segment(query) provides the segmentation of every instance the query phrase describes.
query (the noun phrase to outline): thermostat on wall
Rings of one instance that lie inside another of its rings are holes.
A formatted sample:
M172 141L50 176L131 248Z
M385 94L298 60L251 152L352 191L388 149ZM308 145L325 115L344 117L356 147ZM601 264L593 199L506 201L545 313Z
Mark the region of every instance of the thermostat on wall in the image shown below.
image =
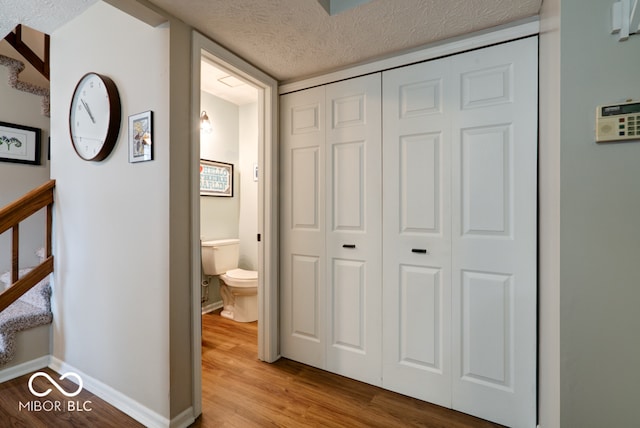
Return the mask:
M596 113L596 142L622 141L631 140L640 140L640 102L628 102L620 104L599 106Z

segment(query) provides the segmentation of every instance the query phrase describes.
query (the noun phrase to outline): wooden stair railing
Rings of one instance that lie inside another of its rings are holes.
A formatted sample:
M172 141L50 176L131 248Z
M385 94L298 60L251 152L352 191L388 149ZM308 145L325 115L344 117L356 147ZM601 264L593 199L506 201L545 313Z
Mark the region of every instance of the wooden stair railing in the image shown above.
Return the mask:
M0 311L4 310L21 296L53 272L52 239L52 212L54 197L55 180L51 180L28 193L0 210L0 234L12 228L12 249L11 286L0 294ZM46 206L46 237L45 241L46 251L44 261L22 277L18 279L19 273L19 224L24 220Z

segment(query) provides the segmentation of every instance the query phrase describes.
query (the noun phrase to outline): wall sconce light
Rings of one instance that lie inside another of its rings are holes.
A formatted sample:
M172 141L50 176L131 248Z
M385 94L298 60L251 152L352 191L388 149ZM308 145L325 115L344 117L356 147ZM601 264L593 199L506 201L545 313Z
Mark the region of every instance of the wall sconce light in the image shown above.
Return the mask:
M212 131L212 126L208 116L206 113L206 111L202 111L200 117L200 130L208 133Z

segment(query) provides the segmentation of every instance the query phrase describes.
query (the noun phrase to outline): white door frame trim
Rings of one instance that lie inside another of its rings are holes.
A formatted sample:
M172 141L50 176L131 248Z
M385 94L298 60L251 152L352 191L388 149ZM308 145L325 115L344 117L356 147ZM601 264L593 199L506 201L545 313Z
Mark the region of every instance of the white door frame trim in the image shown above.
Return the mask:
M193 30L192 41L191 147L191 169L190 173L191 187L191 223L192 333L193 401L194 417L200 415L202 410L201 335L200 287L201 283L199 166L200 156L200 136L199 117L200 113L201 69L200 63L203 55L219 66L241 77L259 90L258 112L259 126L259 141L258 168L259 172L258 231L262 238L258 245L258 270L261 274L259 278L258 297L259 322L258 327L258 358L269 363L279 359L278 306L278 154L277 142L278 104L278 86L277 81L231 52L197 32Z

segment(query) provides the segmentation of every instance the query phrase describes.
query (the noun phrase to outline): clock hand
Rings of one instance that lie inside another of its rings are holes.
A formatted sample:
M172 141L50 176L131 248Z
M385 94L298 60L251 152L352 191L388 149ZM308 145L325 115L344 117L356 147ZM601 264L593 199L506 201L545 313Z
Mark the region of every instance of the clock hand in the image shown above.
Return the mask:
M81 101L91 120L95 125L96 122L94 117L92 114L88 104L83 100L85 99L81 99Z

